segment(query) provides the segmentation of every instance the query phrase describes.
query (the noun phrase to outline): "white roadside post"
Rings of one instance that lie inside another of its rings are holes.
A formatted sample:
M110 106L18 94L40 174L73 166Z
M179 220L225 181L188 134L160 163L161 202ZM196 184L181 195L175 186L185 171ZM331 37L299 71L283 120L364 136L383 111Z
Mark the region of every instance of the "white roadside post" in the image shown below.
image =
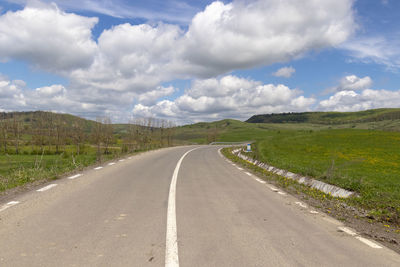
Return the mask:
M251 152L251 144L247 144L247 152Z

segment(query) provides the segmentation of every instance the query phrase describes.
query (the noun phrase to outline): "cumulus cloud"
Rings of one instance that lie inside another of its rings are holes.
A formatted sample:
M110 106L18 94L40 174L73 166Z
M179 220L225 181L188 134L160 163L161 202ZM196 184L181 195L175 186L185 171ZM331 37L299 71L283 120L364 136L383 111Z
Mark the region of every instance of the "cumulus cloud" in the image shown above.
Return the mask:
M218 79L197 80L193 82L192 87L174 101L166 100L160 101L153 105L147 106L139 104L134 107L133 113L138 116L143 116L172 117L176 118L182 123L192 120L196 121L221 119L226 117L240 119L245 119L254 114L290 111L309 110L315 99L302 96L300 91L296 89L291 89L284 85L263 84L260 82L229 75Z
M226 4L217 1L211 4L202 12L198 13L193 19L185 38L185 43L183 59L199 67L205 76L224 73L234 69L240 69L286 61L299 57L311 50L317 50L327 47L335 46L346 40L352 33L355 27L353 18L352 1L348 0L301 1L293 0L267 0L251 1L240 0Z
M42 69L59 73L62 72L68 72L78 68L90 66L97 51L97 46L91 37L91 30L99 19L85 17L70 13L66 13L60 10L54 5L47 5L36 2L27 6L22 10L12 12L10 11L0 16L0 57L2 61L6 61L10 59L17 59L29 62L31 64Z
M274 75L272 76L281 77L290 78L295 72L296 71L293 67L289 66L291 67L283 67L278 70L272 74Z
M25 84L23 81L11 81L6 78L7 77L1 76L0 77L0 106L2 110L12 110L16 108L25 106L25 98L23 94L22 93L22 88L24 88Z
M158 86L155 90L151 91L141 94L137 97L138 102L143 104L146 105L154 105L157 101L158 100L163 97L168 96L174 93L177 90L172 86L166 87Z
M72 86L82 88L93 87L104 90L129 91L140 93L154 90L162 81L169 80L172 76L168 67L169 63L174 56L176 43L181 34L181 29L176 25L159 24L153 27L146 24L137 25L121 24L103 32L98 39L98 44L99 52L91 66L86 69L79 69L72 72L70 75Z
M354 91L342 91L338 92L326 100L321 101L316 109L322 110L333 111L356 111L369 109L382 108L388 107L386 108L398 107L400 102L400 91L376 90L366 89L358 93Z
M68 113L73 113L77 115L84 116L91 118L95 118L99 114L103 114L106 112L112 111L117 114L119 110L115 108L113 104L109 105L103 104L97 104L86 102L81 99L75 97L62 85L54 85L33 89L26 87L26 82L19 80L10 81L7 77L0 76L0 106L1 110L6 111L40 110L44 110Z
M343 91L356 91L365 89L370 88L373 82L371 78L368 76L361 78L355 75L349 75L342 78L337 86L329 88L324 91L325 94L329 94L338 92Z
M226 4L218 1L211 4L193 18L187 30L175 25L162 23L137 25L125 24L117 25L104 31L95 42L92 37L92 29L99 20L61 11L56 5L37 2L17 11L10 11L0 16L0 60L18 59L41 69L64 75L69 81L67 88L50 87L23 94L26 99L40 94L50 98L55 108L62 109L57 104L64 98L65 106L82 104L76 109L86 111L90 114L107 110L121 114L139 100L138 110L171 115L188 118L192 115L198 118L218 118L223 115L244 118L258 109L263 112L291 111L306 107L315 100L302 97L298 91L282 85L263 85L257 82L227 76L221 79L207 79L235 70L288 61L302 56L311 51L339 45L351 35L355 27L351 0L315 0L311 1L283 0L237 0ZM156 102L172 92L160 86L163 82L182 79L196 79L191 89L174 101L166 100ZM241 109L244 115L237 114L233 107Z
M340 111L344 112L349 111L355 111L379 108L389 108L398 107L400 102L400 90L396 91L391 91L382 89L378 90L371 89L372 83L372 79L368 76L360 78L355 75L349 75L342 78L338 86L328 89L326 93L334 93L327 99L321 100L316 107L317 110L330 111Z
M372 84L372 80L369 76L363 77L365 78L360 78L355 75L348 75L350 76L346 76L340 81L340 85L337 87L337 91L344 91L353 90L355 91L364 89L369 88Z

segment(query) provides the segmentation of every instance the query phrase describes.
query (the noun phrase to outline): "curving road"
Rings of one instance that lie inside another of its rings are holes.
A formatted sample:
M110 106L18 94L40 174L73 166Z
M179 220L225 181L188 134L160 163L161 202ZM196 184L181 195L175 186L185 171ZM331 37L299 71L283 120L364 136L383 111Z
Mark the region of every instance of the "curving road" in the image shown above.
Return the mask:
M84 172L68 178L58 180L0 204L0 266L202 266L400 266L400 256L379 244L365 239L339 222L321 213L317 213L293 197L272 187L224 159L218 152L218 146L168 148L146 153Z

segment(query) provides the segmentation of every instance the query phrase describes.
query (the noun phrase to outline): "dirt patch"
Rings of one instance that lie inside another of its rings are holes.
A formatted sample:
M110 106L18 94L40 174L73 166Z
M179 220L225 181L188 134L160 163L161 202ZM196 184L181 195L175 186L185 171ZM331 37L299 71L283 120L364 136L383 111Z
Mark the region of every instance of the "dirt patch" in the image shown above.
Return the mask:
M294 192L291 191L290 193L301 199L309 205L318 209L342 222L346 225L356 230L362 236L375 240L399 253L400 253L400 230L399 226L395 226L376 221L368 215L368 212L348 205L347 204L335 199L322 201L310 197L302 193Z

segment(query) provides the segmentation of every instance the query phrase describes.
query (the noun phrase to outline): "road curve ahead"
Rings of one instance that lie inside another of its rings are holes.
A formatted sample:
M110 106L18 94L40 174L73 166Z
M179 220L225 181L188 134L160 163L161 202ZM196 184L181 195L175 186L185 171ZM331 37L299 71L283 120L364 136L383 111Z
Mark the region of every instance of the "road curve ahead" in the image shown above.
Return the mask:
M267 184L253 175L225 160L218 152L218 146L168 148L146 153L109 164L48 184L0 204L0 266L308 266L400 266L400 256L379 244L364 238L335 220L321 213L317 213L293 197Z

